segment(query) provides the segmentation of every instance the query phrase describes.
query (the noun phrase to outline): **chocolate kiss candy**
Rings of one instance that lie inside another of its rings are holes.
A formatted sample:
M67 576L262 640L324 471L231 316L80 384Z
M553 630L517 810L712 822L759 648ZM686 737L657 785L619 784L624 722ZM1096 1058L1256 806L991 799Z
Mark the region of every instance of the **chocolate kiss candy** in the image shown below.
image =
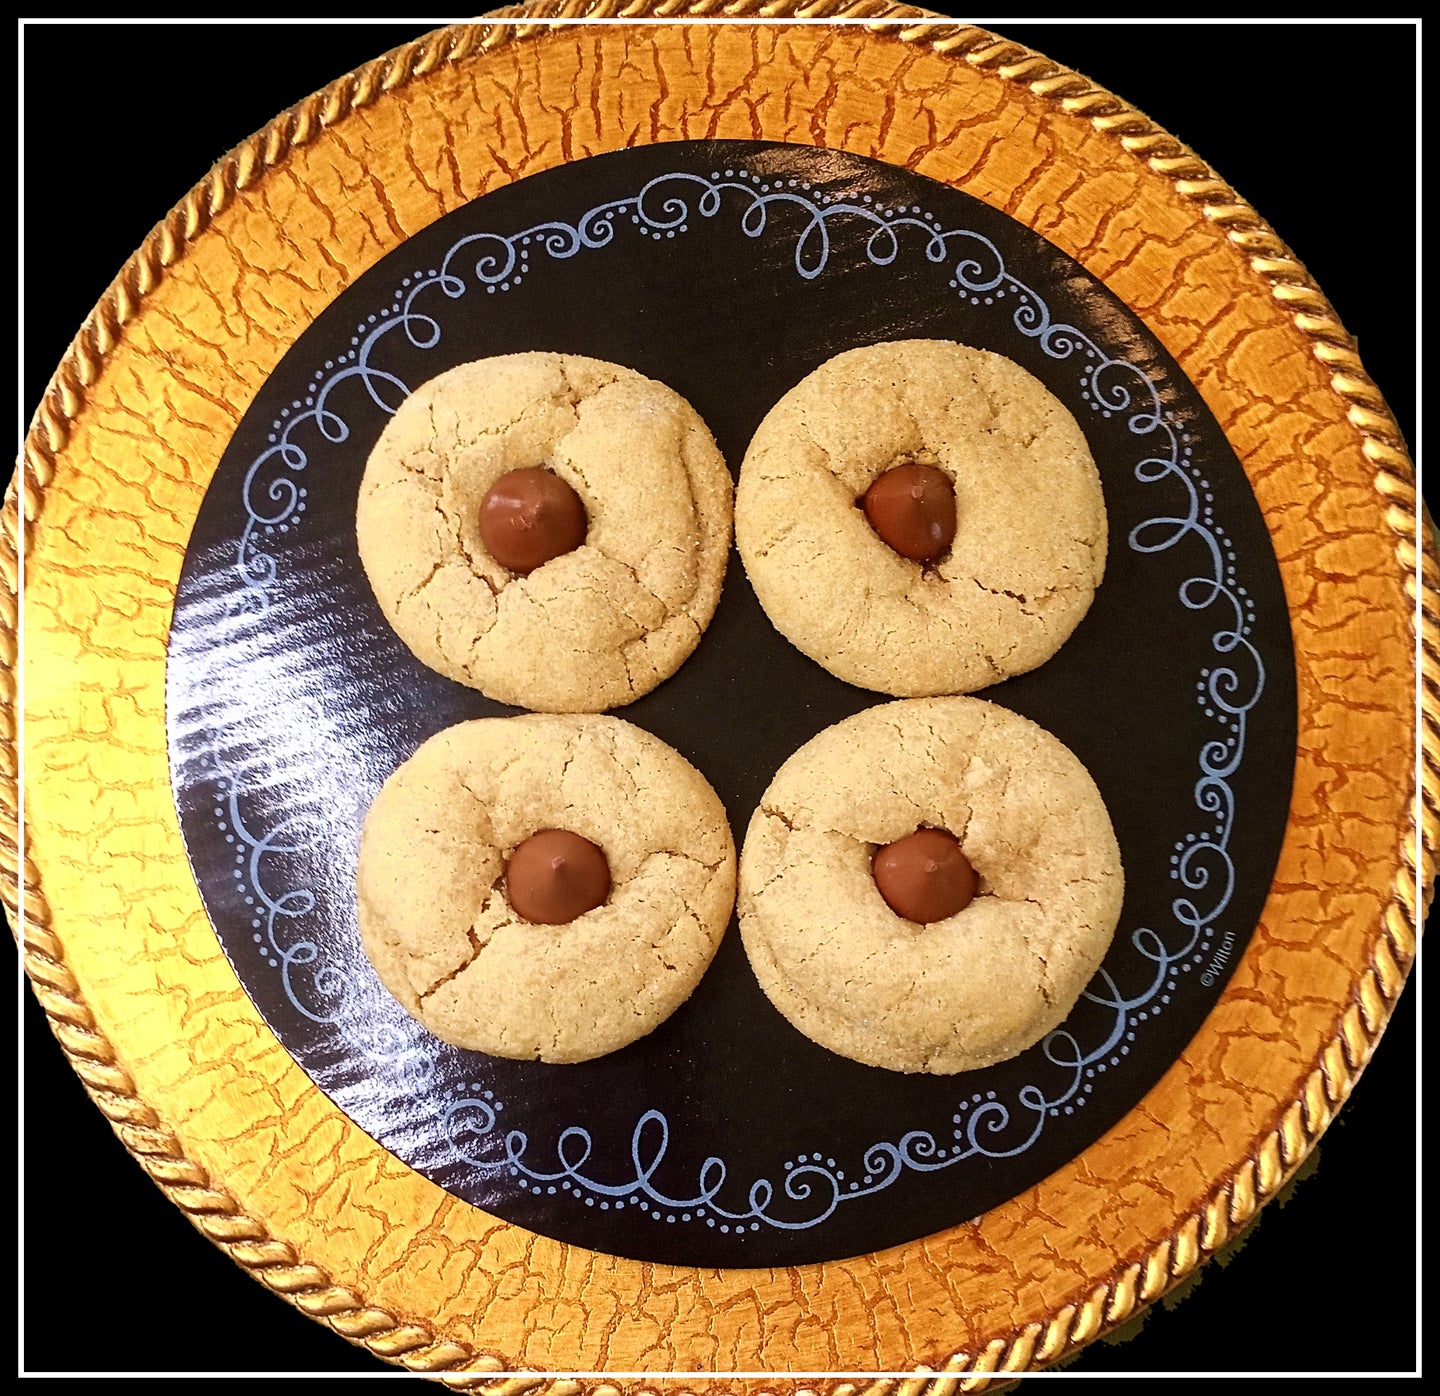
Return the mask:
M937 561L952 544L956 531L956 508L953 482L945 472L934 466L911 461L892 468L877 478L863 497L862 505L868 521L878 536L896 552L909 559L924 563Z
M610 869L605 854L599 847L573 832L547 828L532 835L517 846L506 865L506 891L512 909L527 921L542 924L565 924L605 902L611 889Z
M501 565L523 576L558 556L578 548L585 540L588 524L585 508L574 488L547 468L533 467L511 471L500 477L491 487L480 505L479 532L486 548Z
M977 892L977 876L956 838L945 830L921 827L914 833L878 849L872 863L872 876L884 900L897 915L922 924L950 918L968 906Z

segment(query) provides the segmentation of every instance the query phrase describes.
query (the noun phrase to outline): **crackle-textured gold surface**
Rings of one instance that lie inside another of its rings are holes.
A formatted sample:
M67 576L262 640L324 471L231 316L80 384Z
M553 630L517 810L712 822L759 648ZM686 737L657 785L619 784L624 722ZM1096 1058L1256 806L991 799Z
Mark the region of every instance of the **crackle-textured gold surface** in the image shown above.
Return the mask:
M229 156L159 227L118 277L62 364L26 441L22 492L7 499L3 543L3 859L25 879L25 966L71 1060L125 1142L195 1224L273 1289L381 1356L467 1384L504 1369L933 1371L937 1391L1052 1362L1162 1294L1240 1226L1302 1160L1365 1064L1408 970L1437 842L1435 559L1416 559L1414 478L1396 428L1327 303L1273 233L1197 157L1121 102L1044 59L974 28L892 22L918 13L882 3L672 3L535 4L529 14L790 13L891 16L888 28L454 26L365 67L301 104ZM1030 225L1085 265L1140 314L1195 382L1244 463L1270 526L1294 620L1300 728L1293 816L1259 930L1204 1029L1138 1109L1070 1166L971 1225L858 1260L790 1269L706 1272L625 1261L570 1248L487 1217L407 1169L341 1116L266 1030L221 953L188 870L169 792L164 716L165 635L190 524L230 434L279 357L334 296L408 235L474 196L563 161L641 141L756 137L833 146L890 161L963 188ZM15 842L15 549L21 512L26 526L25 854ZM1424 817L1416 844L1414 754L1416 584L1422 585Z

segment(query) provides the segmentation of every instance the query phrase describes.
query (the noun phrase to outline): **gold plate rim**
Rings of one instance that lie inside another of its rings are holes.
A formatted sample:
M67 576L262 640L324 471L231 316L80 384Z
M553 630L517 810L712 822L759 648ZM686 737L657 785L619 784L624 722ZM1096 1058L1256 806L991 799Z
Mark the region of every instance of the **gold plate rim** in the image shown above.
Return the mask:
M1417 925L1430 899L1440 827L1433 793L1440 788L1440 704L1434 679L1440 672L1440 574L1431 545L1415 556L1415 478L1398 429L1328 303L1281 241L1197 156L1124 103L1040 56L970 25L906 25L925 12L882 3L733 5L660 3L580 4L544 0L494 16L555 17L746 14L854 17L886 22L896 36L1000 77L1084 120L1163 176L1238 248L1324 364L1372 463L1397 566L1413 601L1419 574L1424 716L1421 733L1426 788L1419 841L1406 841L1370 963L1357 976L1355 995L1300 1094L1256 1153L1217 1186L1205 1208L1184 1218L1162 1245L1104 1280L1083 1303L979 1352L955 1353L945 1369L955 1372L1017 1371L1055 1362L1168 1291L1237 1230L1300 1164L1349 1094L1375 1046L1413 958ZM443 65L532 37L521 28L480 23L439 30L366 65L280 116L221 162L154 231L116 279L58 369L24 444L23 493L12 485L0 523L0 569L4 575L0 637L6 660L0 704L6 771L0 786L0 857L25 883L24 964L68 1058L123 1140L169 1197L214 1241L276 1291L382 1357L419 1370L457 1373L474 1355L366 1304L269 1235L194 1163L154 1109L139 1097L67 968L32 861L19 855L15 691L19 505L28 528L38 517L54 465L103 361L160 280L235 196L326 127ZM7 885L6 903L14 914L14 890ZM487 1380L479 1363L472 1380Z

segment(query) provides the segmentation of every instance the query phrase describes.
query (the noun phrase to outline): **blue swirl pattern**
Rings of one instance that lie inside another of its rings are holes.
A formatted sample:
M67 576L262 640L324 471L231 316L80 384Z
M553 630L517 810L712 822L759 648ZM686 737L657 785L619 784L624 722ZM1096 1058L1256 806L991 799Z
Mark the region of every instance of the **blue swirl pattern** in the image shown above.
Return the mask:
M423 351L441 342L443 306L479 290L500 295L522 284L537 264L604 250L628 223L637 236L662 241L686 234L692 222L737 209L743 235L759 240L776 224L794 236L793 266L807 282L821 276L830 260L833 228L858 224L869 264L885 268L911 252L948 273L948 288L972 307L1013 300L1013 328L1053 360L1075 362L1079 408L1122 417L1136 441L1135 479L1179 502L1131 529L1127 544L1138 554L1157 554L1193 542L1204 565L1178 589L1185 610L1212 613L1214 664L1199 671L1195 697L1217 731L1200 749L1193 801L1204 824L1176 841L1169 875L1178 885L1166 931L1140 926L1129 934L1146 982L1127 992L1103 968L1083 996L1110 1016L1107 1031L1087 1047L1063 1026L1043 1039L1042 1054L1062 1074L1059 1088L1022 1087L1010 1104L985 1091L957 1101L946 1143L924 1128L870 1144L850 1168L819 1152L785 1161L780 1184L763 1177L732 1190L723 1159L707 1157L686 1196L671 1195L655 1181L670 1146L670 1125L661 1111L645 1110L632 1128L628 1173L608 1180L590 1166L596 1147L588 1130L572 1125L550 1144L551 1162L539 1163L523 1128L500 1128L505 1104L477 1086L440 1106L438 1124L456 1159L483 1177L510 1178L519 1189L606 1210L637 1208L659 1220L698 1223L741 1235L765 1228L793 1231L819 1226L843 1204L881 1193L906 1172L935 1174L971 1158L1004 1159L1026 1151L1051 1118L1083 1106L1097 1076L1129 1054L1139 1024L1163 1012L1183 974L1204 963L1236 880L1230 847L1236 810L1232 780L1244 757L1247 720L1264 690L1265 668L1249 637L1255 606L1237 580L1235 549L1214 517L1212 491L1149 377L1139 366L1110 355L1079 327L1054 321L1043 297L1008 271L995 243L969 228L946 229L919 206L886 207L830 196L805 182L728 169L705 176L680 170L652 179L633 195L595 206L573 223L553 219L512 234L482 231L457 240L436 268L404 278L389 304L356 326L349 351L314 372L311 391L282 410L243 481L245 522L236 544L237 612L264 612L280 574L273 548L301 524L307 491L299 483L315 452L350 435L345 412L375 408L392 415L412 389L378 360L392 335ZM314 1023L336 1022L345 977L300 930L317 901L311 889L274 890L265 881L274 856L297 848L317 830L300 814L264 833L252 832L240 815L240 785L221 765L218 740L213 750L219 827L236 841L260 951L299 1012ZM419 1091L435 1078L436 1061L393 1029L378 1028L361 1048L376 1069ZM1219 973L1218 955L1198 978L1208 986Z
M305 1018L317 1024L336 1022L335 1012L345 996L348 982L338 966L324 962L319 945L299 932L317 904L316 894L309 888L275 889L273 882L287 876L286 856L301 854L312 848L325 827L318 815L303 809L264 831L252 827L242 808L243 780L224 761L217 738L206 755L214 783L216 803L214 814L218 830L234 851L234 877L246 890L241 894L251 919L252 939L268 967L279 970L286 997Z

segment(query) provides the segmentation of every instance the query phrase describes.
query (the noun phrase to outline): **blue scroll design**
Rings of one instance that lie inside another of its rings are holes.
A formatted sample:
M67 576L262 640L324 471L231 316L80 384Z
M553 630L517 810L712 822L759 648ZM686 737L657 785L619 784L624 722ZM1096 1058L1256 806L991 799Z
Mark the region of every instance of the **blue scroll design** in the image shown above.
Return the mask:
M218 737L204 757L212 774L217 830L234 852L233 878L240 884L254 943L263 961L280 973L283 991L295 1010L316 1024L333 1023L350 985L341 967L326 960L319 945L304 929L319 900L311 888L282 886L290 880L295 858L321 843L326 823L316 811L302 807L268 828L246 814L244 777L227 763Z
M948 278L948 288L972 307L1012 302L1011 324L1051 359L1075 363L1075 407L1123 419L1136 444L1135 477L1170 502L1130 531L1127 545L1141 555L1187 547L1199 560L1177 595L1184 610L1213 615L1213 662L1196 677L1196 699L1216 728L1198 752L1194 800L1199 826L1176 841L1171 861L1173 926L1135 928L1128 937L1145 982L1127 991L1103 968L1082 996L1110 1015L1105 1033L1087 1047L1065 1026L1049 1033L1040 1048L1061 1079L1048 1090L1026 1084L1009 1103L990 1092L959 1093L948 1131L933 1127L870 1143L848 1167L829 1153L802 1153L775 1174L732 1189L723 1159L706 1157L692 1185L677 1195L658 1180L671 1145L670 1122L656 1109L643 1110L632 1127L627 1168L607 1179L592 1165L597 1149L589 1131L574 1125L559 1132L542 1163L524 1128L501 1128L504 1103L476 1087L438 1105L438 1127L456 1159L482 1177L510 1178L522 1192L570 1195L582 1205L707 1225L742 1236L765 1228L792 1231L818 1227L843 1204L880 1194L906 1172L937 1173L971 1158L1011 1158L1032 1146L1050 1119L1083 1106L1098 1074L1119 1066L1144 1022L1165 1011L1183 975L1211 960L1198 979L1212 985L1223 968L1227 941L1214 946L1236 880L1231 845L1236 809L1233 779L1244 758L1248 720L1265 687L1265 669L1250 635L1255 605L1238 580L1235 547L1214 515L1213 496L1187 436L1144 367L1112 355L1078 326L1055 321L1043 296L1009 271L996 244L971 228L947 228L920 206L833 195L806 181L731 168L705 175L680 169L651 179L633 194L594 206L572 222L554 218L516 232L479 231L456 240L436 267L404 278L387 304L356 325L348 350L316 369L306 394L281 410L242 484L243 525L235 544L236 614L263 614L281 578L277 553L304 522L306 469L329 446L347 440L355 412L394 413L412 389L383 359L393 335L422 351L439 345L447 302L513 291L545 264L607 249L625 232L659 242L686 235L695 221L735 213L746 238L792 237L794 272L809 282L823 275L841 229L857 229L869 264L882 269L917 254ZM302 929L318 902L312 889L276 890L266 873L317 831L299 814L259 833L241 818L239 784L222 766L216 737L217 820L236 841L260 950L299 1013L317 1023L337 1022L345 974ZM432 1050L398 1028L381 1024L359 1048L375 1067L423 1091L439 1072Z

